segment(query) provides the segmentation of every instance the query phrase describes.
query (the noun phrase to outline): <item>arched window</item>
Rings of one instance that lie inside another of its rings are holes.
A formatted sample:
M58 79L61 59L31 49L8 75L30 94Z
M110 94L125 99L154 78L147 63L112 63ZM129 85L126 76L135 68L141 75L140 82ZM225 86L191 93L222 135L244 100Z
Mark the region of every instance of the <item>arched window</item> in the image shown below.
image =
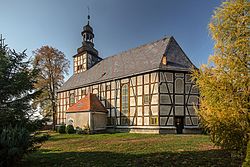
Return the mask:
M175 93L184 93L184 82L182 78L177 78L175 81Z
M71 93L69 99L70 106L72 106L75 102L75 100L74 93Z
M121 109L123 114L127 114L128 112L128 84L124 84L122 85L121 94L121 101L122 99L121 104Z

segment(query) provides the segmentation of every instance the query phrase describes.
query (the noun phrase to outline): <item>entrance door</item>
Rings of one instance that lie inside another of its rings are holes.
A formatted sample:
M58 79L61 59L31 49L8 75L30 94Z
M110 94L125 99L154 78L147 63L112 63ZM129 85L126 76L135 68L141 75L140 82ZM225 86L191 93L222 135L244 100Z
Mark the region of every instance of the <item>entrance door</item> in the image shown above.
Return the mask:
M177 134L182 134L183 133L184 123L184 117L182 116L176 116L175 119L175 123Z

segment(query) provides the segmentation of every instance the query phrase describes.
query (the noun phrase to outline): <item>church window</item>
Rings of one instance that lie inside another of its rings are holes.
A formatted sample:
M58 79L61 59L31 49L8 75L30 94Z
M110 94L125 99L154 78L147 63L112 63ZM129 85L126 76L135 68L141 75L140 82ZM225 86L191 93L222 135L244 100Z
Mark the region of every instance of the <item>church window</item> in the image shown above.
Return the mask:
M184 91L184 82L182 78L177 78L175 81L175 93L183 93Z
M122 104L122 112L123 114L127 114L128 110L128 84L124 84L122 87L121 94L121 98L122 102L121 106Z
M149 104L150 98L150 96L148 95L144 95L144 104Z
M150 120L150 125L158 125L158 117L151 117Z
M70 106L72 106L75 102L75 100L74 93L71 93L69 98Z

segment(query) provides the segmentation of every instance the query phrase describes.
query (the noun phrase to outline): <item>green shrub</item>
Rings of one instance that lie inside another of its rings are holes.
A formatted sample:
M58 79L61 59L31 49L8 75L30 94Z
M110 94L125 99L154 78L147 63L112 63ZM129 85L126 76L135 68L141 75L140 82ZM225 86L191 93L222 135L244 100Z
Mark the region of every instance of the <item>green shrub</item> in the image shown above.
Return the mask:
M13 166L20 160L23 155L34 148L33 146L32 148L32 138L29 131L25 128L21 127L17 127L13 128L11 127L7 127L9 128L5 128L1 131L0 138L0 166Z
M250 165L250 142L249 140L247 148L247 152L246 156L245 161L242 166L243 167L249 167Z
M67 133L66 132L66 127L63 123L63 125L60 125L59 128L58 132L61 134Z
M67 125L66 130L67 133L70 134L76 133L75 132L73 125Z
M82 128L78 127L76 127L75 132L76 130L76 134L84 134L84 132Z

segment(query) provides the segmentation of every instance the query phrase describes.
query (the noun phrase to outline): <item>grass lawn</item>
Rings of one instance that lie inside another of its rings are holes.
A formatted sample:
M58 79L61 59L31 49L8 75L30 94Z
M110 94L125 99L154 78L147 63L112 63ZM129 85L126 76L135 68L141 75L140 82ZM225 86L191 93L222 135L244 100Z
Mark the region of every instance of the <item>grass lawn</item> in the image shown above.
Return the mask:
M198 166L223 166L227 167L234 166L240 166L241 162L239 160L231 158L228 153L216 147L209 141L209 137L204 135L169 135L147 134L132 134L126 133L106 134L84 135L80 135L72 134L74 135L52 133L49 141L46 141L39 150L25 157L23 161L23 166L35 166L33 167L42 166L54 167L89 166L105 166L109 167L114 166L185 166L189 167Z

